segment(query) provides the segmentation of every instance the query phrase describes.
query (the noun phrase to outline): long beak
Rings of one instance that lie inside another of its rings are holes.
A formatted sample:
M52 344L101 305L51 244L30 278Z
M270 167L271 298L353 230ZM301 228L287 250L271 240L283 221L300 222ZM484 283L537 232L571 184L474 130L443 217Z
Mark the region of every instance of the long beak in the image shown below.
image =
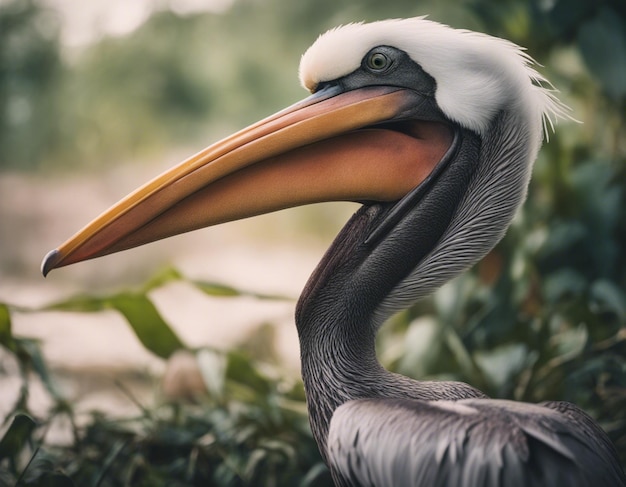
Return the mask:
M55 250L48 253L41 264L44 276L52 269L141 245L187 231L290 207L322 201L396 201L426 178L450 145L450 131L441 124L405 120L423 97L413 91L391 87L371 87L340 93L335 89L325 90L208 147L134 191L94 220Z

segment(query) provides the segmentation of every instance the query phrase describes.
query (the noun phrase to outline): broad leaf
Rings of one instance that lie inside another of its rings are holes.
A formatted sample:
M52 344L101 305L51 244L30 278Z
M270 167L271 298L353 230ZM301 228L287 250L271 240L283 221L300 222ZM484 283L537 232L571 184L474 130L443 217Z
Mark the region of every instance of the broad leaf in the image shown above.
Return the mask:
M8 430L0 441L0 460L7 457L15 457L24 447L31 438L31 436L37 425L34 419L30 416L26 414L20 413L15 416Z
M145 295L129 293L121 293L109 299L110 306L120 312L126 319L141 342L146 348L159 357L166 358L179 349L187 348L182 341L172 329L164 320L154 305Z
M95 296L81 295L72 297L66 300L49 305L44 309L51 310L81 312L95 312L107 309L115 309L123 315L141 342L150 351L161 358L167 358L175 351L186 347L169 325L164 320L154 305L144 293L123 292L110 296ZM150 289L167 282L178 278L176 271L165 274L145 286Z

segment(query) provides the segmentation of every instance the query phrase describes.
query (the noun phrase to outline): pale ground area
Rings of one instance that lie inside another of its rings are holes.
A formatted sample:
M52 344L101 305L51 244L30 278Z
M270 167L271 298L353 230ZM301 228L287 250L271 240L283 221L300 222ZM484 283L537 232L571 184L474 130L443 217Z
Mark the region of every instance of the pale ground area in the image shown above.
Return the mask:
M354 210L353 205L323 206L308 211L318 220L325 220L329 227L324 238L317 237L312 230L302 233L302 210L292 210L203 230L129 251L54 271L45 279L39 274L39 263L46 252L58 245L95 216L159 170L135 165L116 168L103 175L55 177L0 175L0 302L32 308L87 290L106 292L138 285L159 269L172 264L190 278L219 282L254 292L290 296L294 301L267 301L249 297L235 298L209 297L187 283L176 282L154 291L151 296L164 317L189 346L198 347L207 345L225 349L235 346L263 323L273 323L276 333L276 348L287 373L297 375L299 350L293 316L296 299L335 232ZM119 414L136 411L136 407L114 382L119 379L136 393L142 388L145 397L154 389L138 379L138 372L148 372L158 381L166 366L165 362L145 350L121 316L112 311L88 314L59 312L17 312L13 314L13 334L41 339L45 357L58 375L61 385L82 411L96 408ZM13 404L19 382L4 350L0 350L0 400L0 419ZM50 405L43 387L34 385L31 402L35 411L44 411Z

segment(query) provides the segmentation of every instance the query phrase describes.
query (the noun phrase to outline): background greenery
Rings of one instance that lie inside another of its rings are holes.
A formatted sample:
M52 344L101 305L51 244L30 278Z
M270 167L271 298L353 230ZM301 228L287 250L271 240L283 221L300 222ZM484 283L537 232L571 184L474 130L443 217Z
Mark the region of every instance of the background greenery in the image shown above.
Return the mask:
M227 133L302 97L295 75L299 57L319 32L342 22L430 14L432 19L504 37L528 48L582 123L562 123L538 157L527 204L502 242L479 266L415 307L395 317L380 334L379 356L388 367L417 378L451 378L469 382L493 396L529 401L560 399L575 402L597 418L616 444L623 462L626 458L626 4L620 0L581 0L351 1L321 0L301 2L238 0L223 14L178 15L163 7L128 36L101 39L79 50L69 50L61 44L61 23L53 12L34 0L9 0L0 3L0 168L4 171L59 171L150 156L171 147L205 139L207 132ZM251 353L192 350L202 358L207 392L184 404L162 401L150 406L139 404L138 416L117 421L95 414L87 426L74 426L72 404L59 390L36 341L12 335L11 315L27 311L8 304L0 306L0 345L18 361L23 380L22 394L5 421L0 445L0 484L43 485L330 485L308 430L301 387ZM185 346L152 304L147 292L174 280L190 280L170 268L140 287L103 296L83 295L49 306L54 309L93 311L112 308L123 314L146 348L166 358ZM54 402L48 417L37 417L26 407L31 375L40 376ZM44 441L49 426L63 417L76 438L70 447L51 446ZM204 292L227 298L243 291L210 283L189 281Z

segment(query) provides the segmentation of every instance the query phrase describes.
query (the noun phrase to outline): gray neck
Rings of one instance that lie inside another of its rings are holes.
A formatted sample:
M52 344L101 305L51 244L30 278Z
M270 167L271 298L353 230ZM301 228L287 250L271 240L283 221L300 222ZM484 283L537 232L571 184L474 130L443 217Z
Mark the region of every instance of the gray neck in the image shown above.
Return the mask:
M428 290L457 274L484 255L500 238L524 195L528 178L528 155L524 149L527 141L525 132L506 129L517 126L503 113L496 118L491 136L481 142L475 134L465 133L460 153L412 212L408 210L389 234L372 249L364 243L372 228L377 228L394 204L378 204L362 207L344 227L311 277L297 306L296 319L301 348L302 372L313 434L324 458L330 421L335 410L345 402L365 398L408 398L420 400L456 400L469 397L485 397L482 393L462 383L417 381L386 371L376 359L375 342L378 325L392 312L409 305ZM423 264L436 263L427 273ZM473 238L467 239L467 227Z
M493 248L502 237L525 198L532 167L536 154L535 144L528 127L518 119L515 113L501 112L493 121L491 129L480 140L480 148L467 151L464 164L469 165L475 159L478 163L454 214L438 241L410 272L395 284L394 288L381 300L375 313L379 321L399 310L410 306L418 299L429 294L476 263ZM407 220L407 233L412 230ZM424 225L414 227L424 229Z
M422 400L453 399L482 396L480 392L462 383L430 382L417 381L386 371L378 361L375 348L377 326L371 322L375 307L381 298L377 293L376 288L364 280L357 282L349 278L358 275L358 267L372 264L363 260L363 255L369 255L372 250L363 247L364 234L387 210L383 204L361 208L341 231L311 277L301 297L296 310L296 323L300 340L302 373L306 394L311 428L322 455L326 460L326 444L330 421L335 410L345 402L366 398L409 398ZM382 271L377 282L385 280Z
M375 349L375 337L371 335L363 340L355 340L345 323L319 321L316 325L317 331L317 340L304 340L300 336L302 374L307 400L309 419L313 434L324 460L327 460L326 446L330 422L334 411L343 404L349 401L367 398L405 398L428 401L435 400L455 400L472 397L485 397L481 392L463 383L455 382L418 381L387 371L377 360Z

